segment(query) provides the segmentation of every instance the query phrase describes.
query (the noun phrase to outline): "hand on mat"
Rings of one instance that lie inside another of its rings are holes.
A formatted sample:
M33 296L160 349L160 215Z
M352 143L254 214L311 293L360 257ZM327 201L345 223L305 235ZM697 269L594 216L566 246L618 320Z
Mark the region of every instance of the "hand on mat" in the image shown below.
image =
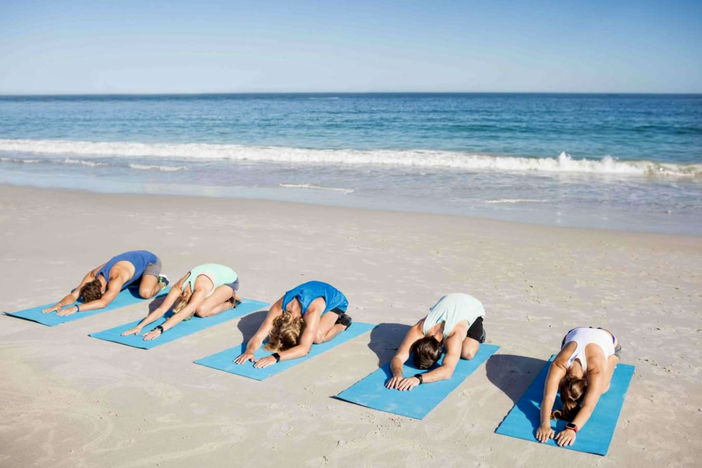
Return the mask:
M570 429L565 429L558 434L555 438L556 441L559 446L568 446L572 445L575 441L576 437L576 432Z
M142 328L138 327L134 327L134 328L127 330L121 334L121 336L125 336L132 335L132 334L139 335L141 332Z
M57 314L59 316L65 316L73 314L77 312L78 308L74 306L70 306L70 307L65 308L58 311Z
M57 304L53 306L42 310L42 313L45 314L50 313L55 311L57 312L61 310L61 305L59 304Z
M401 391L405 391L409 390L410 391L416 386L420 384L420 382L418 378L414 377L408 377L410 378L405 378L401 381L397 387L397 389Z
M386 384L386 388L391 389L398 389L399 383L403 380L403 376L401 375L397 375L399 376L393 376Z
M248 361L254 361L254 353L249 351L245 351L245 352L235 359L234 362L237 364L242 364Z
M257 368L264 368L274 364L278 361L272 356L267 356L267 357L260 359L254 363L254 367Z
M550 425L550 424L547 426L540 426L536 433L536 439L543 443L549 441L547 440L554 437L554 432Z
M156 328L152 330L144 335L144 340L150 341L160 336L161 334L160 330Z

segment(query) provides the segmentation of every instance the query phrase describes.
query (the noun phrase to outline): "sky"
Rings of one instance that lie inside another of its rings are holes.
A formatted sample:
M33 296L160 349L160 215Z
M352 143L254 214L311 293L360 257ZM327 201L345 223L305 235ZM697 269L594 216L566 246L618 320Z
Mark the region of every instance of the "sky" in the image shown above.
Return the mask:
M380 0L260 0L138 1L0 0L0 94L206 93L233 92L531 92L702 93L702 1L597 0L567 1Z

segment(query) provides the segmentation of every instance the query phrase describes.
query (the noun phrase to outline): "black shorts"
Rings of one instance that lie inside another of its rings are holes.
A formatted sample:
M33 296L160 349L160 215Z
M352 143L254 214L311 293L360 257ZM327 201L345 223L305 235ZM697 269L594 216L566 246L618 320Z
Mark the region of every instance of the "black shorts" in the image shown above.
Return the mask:
M346 311L341 309L340 307L337 307L333 309L328 312L333 312L339 315L346 313Z
M483 337L484 330L483 325L483 317L478 317L469 328L467 332L467 337L468 337L477 341L480 342Z

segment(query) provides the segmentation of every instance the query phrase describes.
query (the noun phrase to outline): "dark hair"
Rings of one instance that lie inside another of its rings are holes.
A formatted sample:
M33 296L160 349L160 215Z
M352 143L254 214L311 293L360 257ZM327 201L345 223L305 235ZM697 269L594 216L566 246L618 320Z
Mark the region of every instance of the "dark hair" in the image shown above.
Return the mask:
M443 348L442 344L432 336L425 336L425 337L413 343L410 350L413 355L413 362L418 369L428 369L435 365L441 356Z
M102 285L99 279L97 278L90 282L85 284L80 290L79 295L82 299L84 303L95 301L101 299L102 295Z
M563 406L562 410L553 411L551 415L551 419L560 419L572 422L576 416L580 409L579 402L584 396L587 386L587 380L584 378L578 378L571 376L566 376L559 385L561 398L563 402Z

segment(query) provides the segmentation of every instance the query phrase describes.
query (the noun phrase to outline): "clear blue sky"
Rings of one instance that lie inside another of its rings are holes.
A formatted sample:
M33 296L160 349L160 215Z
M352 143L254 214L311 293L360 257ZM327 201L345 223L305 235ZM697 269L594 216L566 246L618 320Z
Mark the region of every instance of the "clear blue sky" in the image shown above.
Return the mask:
M486 92L702 92L702 1L594 0L571 1L367 0L324 1L294 0L82 1L0 0L0 94L75 93L273 92L467 91Z

